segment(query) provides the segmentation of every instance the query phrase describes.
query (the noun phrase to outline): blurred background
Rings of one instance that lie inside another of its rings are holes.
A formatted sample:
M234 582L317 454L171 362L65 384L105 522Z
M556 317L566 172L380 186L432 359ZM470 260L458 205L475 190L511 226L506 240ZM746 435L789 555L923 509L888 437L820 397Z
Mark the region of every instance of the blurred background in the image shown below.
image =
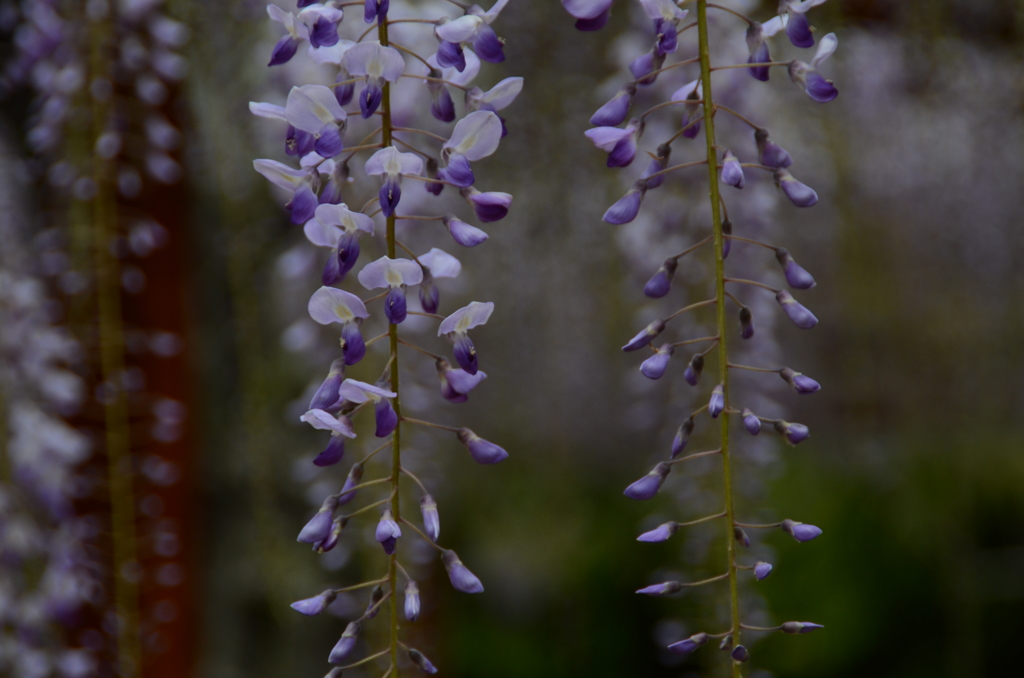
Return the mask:
M354 531L330 558L309 553L294 537L326 493L307 463L323 441L296 421L329 363L333 341L306 317L307 296L319 285L319 260L251 162L256 157L281 158L279 131L248 113L248 101L282 101L297 72L264 66L280 32L260 2L243 1L0 3L4 71L0 150L0 268L4 370L0 569L0 674L21 677L115 675L112 639L127 636L110 604L131 597L142 665L119 669L145 678L321 676L329 649L360 602L339 598L334 616L302 617L288 603L352 581L383 560L371 534ZM831 0L809 15L818 35L835 31L841 47L821 69L841 91L832 104L813 103L780 72L768 83L723 77L720 97L759 123L795 157L794 175L817 190L821 202L807 211L780 201L772 182L748 173L748 188L725 195L736 232L786 246L819 284L796 296L822 320L812 333L784 324L770 296L743 289L759 330L743 360L792 367L822 382L821 393L797 397L778 379L737 378L737 392L765 412L810 425L812 439L786 449L773 436L737 437L738 507L751 522L793 518L825 530L813 543L797 544L783 533L756 534L752 553L775 564L771 578L744 589L745 615L761 624L808 619L827 628L810 636L751 637L751 676L1011 676L1024 623L1024 400L1024 239L1015 231L1024 212L1024 4L1004 0ZM665 599L636 596L635 589L667 578L699 579L722 570L721 530L704 524L661 544L637 544L635 536L665 520L689 520L720 506L721 473L713 462L674 474L651 503L628 500L621 491L665 455L678 425L708 394L682 382L682 353L659 382L645 380L620 345L679 298L651 301L641 291L662 260L699 239L708 222L703 173L674 177L648 196L638 221L611 227L600 215L627 190L638 169L611 170L583 134L591 114L626 80L624 67L650 44L646 19L620 1L604 31L583 34L554 0L512 0L496 23L508 60L483 69L481 82L523 75L525 90L506 112L509 137L477 173L516 201L483 247L455 252L464 264L461 286L445 291L448 312L475 298L496 302L494 318L473 336L490 376L465 405L437 404L429 360L409 383L411 401L428 399L440 420L469 425L512 455L497 467L470 466L447 439L416 438L450 544L488 587L479 597L454 593L437 563L420 563L425 612L415 638L446 676L725 676L727 657L709 648L684 661L662 649L682 635L719 628L724 590L713 587ZM81 145L90 124L50 109L75 105L74 59L98 58L81 45L119 41L127 81L91 98L134 122L115 147ZM711 271L705 251L682 260L675 293L698 301ZM746 277L782 281L771 254L736 245L730 261ZM715 15L719 61L744 61L743 25ZM93 152L109 162L110 194L73 173ZM726 118L719 132L744 160L754 156L748 130ZM640 147L653 151L675 121L651 123ZM710 317L695 315L672 329L680 338L698 336ZM776 2L725 2L766 21ZM700 139L676 143L673 162L700 156ZM119 500L108 467L135 469ZM112 561L131 565L119 592L109 571ZM773 57L798 55L781 37L772 41ZM25 21L35 22L45 50L26 38ZM671 74L673 89L695 77Z

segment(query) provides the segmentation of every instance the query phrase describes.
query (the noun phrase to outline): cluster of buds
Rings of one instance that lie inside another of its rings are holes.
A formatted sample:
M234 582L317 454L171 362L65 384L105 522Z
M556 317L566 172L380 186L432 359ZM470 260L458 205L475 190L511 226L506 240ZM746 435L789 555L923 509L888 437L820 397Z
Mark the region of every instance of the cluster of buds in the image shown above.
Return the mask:
M834 33L822 37L812 60L771 61L767 39L784 30L793 46L806 49L816 44L806 13L825 0L781 0L778 15L761 24L733 8L697 0L695 16L671 0L638 0L647 19L651 48L629 63L630 78L594 114L586 136L607 155L607 167L627 168L635 161L644 134L653 121L681 108L669 138L662 140L626 194L606 211L603 220L614 225L635 221L649 192L669 184L669 176L689 168L706 167L708 172L711 222L710 233L701 233L694 245L665 259L643 289L651 300L667 297L682 259L709 244L713 246L714 275L712 296L665 314L647 325L621 348L625 352L651 351L639 370L648 379L659 379L668 373L676 349L694 344L702 347L689 358L682 377L690 386L699 387L709 355L717 358L718 376L704 405L686 416L673 439L667 459L625 489L625 496L637 500L652 500L678 464L701 458L720 458L723 466L724 508L710 515L681 522L667 522L639 536L641 542L665 542L681 528L712 521L725 521L728 559L725 573L695 582L664 582L640 589L638 593L656 596L670 595L688 588L728 581L730 627L719 633L698 633L667 646L674 653L686 655L717 638L732 656L734 677L751 655L740 639L742 630L803 633L822 627L808 622L789 622L773 629L744 625L738 600L740 572L750 571L757 582L766 578L773 569L768 562L743 563L740 548L750 547L749 529L780 528L799 542L811 541L822 533L818 527L790 520L767 524L740 523L735 507L731 434L733 420L750 436L759 436L763 424L770 424L786 444L796 445L810 437L807 426L758 415L752 408L734 405L729 388L730 370L776 373L799 395L821 390L817 381L790 368L757 367L733 363L730 341L735 330L743 342L755 337L754 313L734 292L745 287L757 294L770 291L786 317L799 328L813 328L818 319L787 290L726 272L726 260L734 243L768 249L775 255L789 288L803 291L816 285L812 276L796 262L788 250L742 235L742 223L735 225L728 218L726 190L742 190L757 179L746 175L752 170L770 175L783 195L798 208L811 207L819 200L816 192L791 175L792 156L772 140L767 129L712 98L712 74L742 68L754 79L767 82L771 67L787 67L790 79L818 103L836 99L837 89L817 70L838 46ZM708 10L717 10L745 23L749 59L743 64L711 65ZM653 345L674 318L704 307L715 311L714 334ZM613 0L562 0L581 31L599 30L609 21ZM738 145L723 146L715 134L715 121L723 112L750 130L749 152ZM682 455L703 417L718 423L721 437L716 449ZM675 143L691 144L700 135L705 139L694 159L674 164L669 161ZM697 34L695 54L675 57L683 48L682 34L693 28ZM727 321L727 308L732 303L738 310L738 328ZM650 101L647 110L630 117L635 102ZM747 152L755 162L743 161Z
M461 404L485 378L470 332L489 321L495 305L476 301L442 316L442 281L460 276L461 262L445 249L418 247L427 223L443 225L457 246L474 247L488 239L488 233L469 222L491 223L506 217L513 196L476 188L476 164L494 153L507 132L500 111L511 104L522 88L522 78L506 78L485 91L472 84L484 62L504 61L503 43L491 26L508 0L500 0L489 9L443 5L447 12L382 0L368 0L352 18L351 3L299 1L296 13L269 4L268 15L286 31L271 51L269 66L279 67L302 55L329 72L325 82L295 85L280 103L250 103L251 112L278 125L287 161L255 159L254 168L286 193L291 222L302 227L309 242L326 251L319 288L309 298L308 313L316 323L339 328L340 349L300 420L330 436L312 464L326 469L342 463L356 433L358 412L373 407L373 436L381 441L350 466L341 489L327 497L297 538L321 554L335 549L348 525L370 511L379 514L374 537L387 557L387 572L369 581L329 590L291 605L303 615L321 614L341 592L371 590L364 614L349 622L328 657L332 676L381 658L389 662L386 675L398 675L402 658L427 674L438 671L422 652L399 642L398 597L404 596L403 614L410 623L420 617L420 588L402 563L403 543L412 532L437 551L456 591L482 593L483 585L453 551L439 545L440 523L437 503L423 482L402 461L403 432L409 425L447 431L482 465L503 461L509 453L470 430L413 418L403 412L400 383L400 350L430 357L436 368L442 399ZM390 631L388 647L352 662L364 627L386 606ZM409 340L398 329L438 320L436 334L452 344L452 360ZM364 381L346 374L367 368L363 362L378 341L388 344L385 364ZM403 510L404 476L420 491L421 524L411 521ZM382 477L366 478L372 457L389 448L390 467ZM366 242L383 250L383 256L358 266ZM383 324L380 333L365 339L364 328L375 320ZM367 504L345 513L344 507L374 492ZM457 106L451 91L464 92L464 105ZM416 287L416 300L407 296Z

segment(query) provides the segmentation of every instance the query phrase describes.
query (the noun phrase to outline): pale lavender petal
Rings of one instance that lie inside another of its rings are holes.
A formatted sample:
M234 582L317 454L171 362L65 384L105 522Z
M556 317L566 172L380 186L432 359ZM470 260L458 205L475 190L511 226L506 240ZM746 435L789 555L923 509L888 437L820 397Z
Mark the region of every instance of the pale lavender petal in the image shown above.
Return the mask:
M418 285L422 280L422 269L416 262L406 259L391 259L386 256L368 264L360 271L358 278L361 284L368 289L372 289Z
M466 306L454 312L442 321L438 330L438 336L442 336L453 332L464 333L473 328L486 323L493 312L494 302L478 302L474 301Z
M335 322L346 323L351 322L356 318L366 319L369 314L360 298L348 292L334 288L323 286L312 295L308 304L308 311L313 320L321 324L325 325Z
M450 138L444 145L443 149L451 153L463 155L470 161L475 161L491 155L498 147L502 134L502 126L499 117L493 112L480 110L471 113L457 123Z

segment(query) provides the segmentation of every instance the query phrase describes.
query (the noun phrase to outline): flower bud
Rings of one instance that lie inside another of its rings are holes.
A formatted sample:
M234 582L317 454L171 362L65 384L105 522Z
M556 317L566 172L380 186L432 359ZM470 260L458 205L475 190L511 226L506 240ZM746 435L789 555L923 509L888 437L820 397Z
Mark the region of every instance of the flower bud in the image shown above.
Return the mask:
M488 234L480 229L473 226L451 215L445 215L442 220L444 224L457 244L466 247L475 247L489 238Z
M728 634L720 641L718 650L723 651L731 650L733 646L733 634Z
M662 265L654 275L646 284L644 288L645 295L652 298L661 298L668 294L671 288L671 283L678 266L678 261L672 257L664 261Z
M813 327L817 324L818 320L808 309L797 302L787 290L781 290L776 293L776 299L779 304L791 321L799 328L808 329Z
M617 126L626 120L633 97L636 92L636 83L628 82L606 103L598 109L590 119L590 123L595 126Z
M666 325L663 320L659 319L652 322L625 345L622 348L623 351L628 352L637 350L649 344L665 329Z
M641 534L636 541L647 542L660 542L665 541L678 531L679 527L678 523L672 521L661 524L653 530Z
M734 530L734 537L736 541L744 546L749 548L751 543L749 537L741 527L735 526L733 532Z
M454 551L450 550L445 550L442 555L442 561L448 573L451 583L456 590L466 593L478 593L483 592L484 588L479 579L463 564Z
M329 656L329 663L334 664L340 664L351 653L355 646L356 641L361 630L361 624L357 621L353 621L347 625L341 637L332 650Z
M394 431L398 424L398 417L392 406L390 399L383 398L375 404L375 417L376 427L375 436L381 438L386 437Z
M731 651L731 656L734 661L739 663L743 663L748 661L750 657L749 651L742 645L738 645Z
M818 202L818 197L815 191L806 185L794 178L786 169L779 168L774 171L774 177L776 184L796 207L809 207L814 205Z
M438 669L418 650L410 648L408 652L410 660L417 668L429 674L434 674L438 672Z
M448 378L453 371L449 361L445 358L439 358L435 363L437 374L440 381L440 388L441 394L446 400L456 403L464 402L469 399L466 394L458 392L453 388Z
M745 37L749 52L748 64L765 64L772 61L762 28L762 24L754 22L748 26ZM752 66L747 69L750 75L756 79L765 82L769 80L770 66Z
M763 129L757 129L755 132L755 140L758 150L760 163L766 166L776 168L784 168L789 167L792 163L792 159L789 153L776 144L772 142L767 131Z
M815 380L791 369L787 367L780 370L780 376L793 387L796 392L802 394L809 394L814 393L820 390L820 384Z
M769 563L762 561L758 561L755 565L753 570L756 580L761 581L767 578L773 570L773 566Z
M328 537L331 531L333 522L333 512L338 507L339 503L338 499L333 496L329 496L324 501L320 510L308 522L300 532L297 541L312 544L316 542L321 541Z
M641 373L645 376L651 379L658 379L662 377L667 369L671 357L675 349L671 344L663 344L654 355L643 362L640 368Z
M309 405L308 410L320 409L321 410L327 410L337 403L340 398L338 391L344 378L345 370L345 363L344 359L336 359L332 363L327 377L318 389L311 400Z
M637 180L628 192L614 204L607 209L602 218L605 222L616 225L632 222L637 216L648 187L647 181L641 178Z
M691 416L680 426L673 440L671 450L671 459L677 457L684 449L695 427L695 422L693 417Z
M721 177L722 183L736 187L738 189L742 189L745 184L744 174L740 163L736 155L730 150L726 150L723 157L723 161L721 169Z
M727 217L723 220L721 225L723 236L731 236L733 232L733 224ZM723 237L723 260L728 258L731 248L732 240L728 237Z
M329 589L314 597L294 602L289 606L293 609L307 616L314 616L323 612L336 598L337 594L333 590Z
M709 638L708 634L702 632L693 635L688 638L669 645L668 649L676 654L684 655L689 654L707 643Z
M436 542L439 536L440 526L439 519L439 515L436 503L431 495L427 494L421 498L420 503L421 511L425 533L432 541Z
M636 593L654 596L659 596L670 595L679 592L684 587L678 582L670 581L649 586L636 591Z
M705 357L701 354L695 354L691 359L684 373L684 378L686 382L692 386L696 386L699 382L702 374L705 362Z
M314 543L313 547L316 552L322 554L330 551L334 549L339 541L342 532L348 521L346 517L342 516L333 520L332 530L326 539Z
M458 438L468 449L475 462L482 464L494 464L506 459L509 455L504 449L494 444L479 437L470 429L463 427L457 433Z
M364 470L362 463L357 463L352 466L341 491L339 495L338 504L342 505L346 504L354 499L357 493L350 490L359 484L362 478Z
M804 425L796 423L791 423L781 419L774 422L774 429L787 440L790 444L795 445L809 438L809 429Z
M380 609L378 604L384 598L384 590L381 585L377 585L372 589L370 598L365 612L363 618L367 620L374 618L379 613Z
M781 528L799 542L804 542L812 540L819 536L823 531L816 526L802 523L787 519L781 522Z
M716 418L721 414L725 407L724 387L722 383L714 387L710 400L709 399L708 412L712 418Z
M409 580L404 588L404 614L408 621L417 621L421 610L420 596L418 586L415 581Z
M809 289L815 286L816 283L811 275L797 263L786 249L781 247L776 249L776 257L780 264L783 268L787 283L791 287L797 289Z
M761 429L761 424L760 420L749 408L745 408L741 414L742 421L744 426L749 433L754 436L758 435Z
M739 320L741 332L741 338L745 340L753 337L755 332L754 324L752 317L752 313L749 307L743 306L739 310Z
M628 486L624 492L625 496L638 500L648 500L654 497L664 482L671 470L671 466L663 462L656 465L654 469L645 476Z
M400 527L394 520L392 512L390 508L385 508L378 523L375 533L375 538L382 546L386 554L390 555L395 552L397 540L402 534Z
M319 453L312 463L319 467L324 467L333 465L337 463L343 458L345 449L345 437L339 434L332 434L325 449Z
M809 622L802 622L790 621L781 625L781 629L784 633L793 634L802 634L812 632L812 631L824 628L824 626L822 625Z

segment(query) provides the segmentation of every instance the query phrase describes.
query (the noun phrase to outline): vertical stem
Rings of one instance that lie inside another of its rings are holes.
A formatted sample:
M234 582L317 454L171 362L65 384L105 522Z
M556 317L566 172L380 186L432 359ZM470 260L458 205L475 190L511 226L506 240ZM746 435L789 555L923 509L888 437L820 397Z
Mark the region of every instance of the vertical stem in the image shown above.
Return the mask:
M389 612L390 636L389 643L391 666L396 678L398 674L398 629L397 558L398 546L390 557L388 578L391 595L389 601ZM391 509L394 518L397 522L401 517L400 510L399 487L401 475L401 409L398 395L392 399L392 405L398 418L398 423L393 433L391 480L392 488ZM389 340L391 389L398 394L399 388L398 325L389 323ZM382 96L382 149L392 144L392 126L390 92L390 83L384 82ZM395 235L396 217L393 211L386 219L387 256L393 259L396 255L396 239ZM389 44L387 19L382 20L378 15L378 39L381 45L385 46Z
M121 381L124 370L124 344L119 263L111 247L117 232L117 208L112 177L112 163L93 154L92 162L96 193L92 203L92 243L95 278L101 382L109 388L108 398L104 404L104 421L111 517L114 605L117 617L117 674L126 677L137 675L141 670L141 650L138 629L138 589L132 569L137 568L134 503L127 400ZM94 20L90 31L90 62L92 79L110 79L110 23L106 20ZM91 111L94 141L103 134L110 114L109 103L94 98Z
M720 338L718 343L719 381L724 388L725 408L720 416L721 448L726 514L726 530L730 600L731 631L734 645L740 643L740 623L736 557L735 522L730 444L729 443L730 409L726 312L726 296L724 278L724 242L720 204L717 156L714 122L714 111L708 38L707 9L707 0L697 0L697 18L699 37L699 53L703 99L707 160L710 188L710 197L714 236L717 331ZM741 677L741 668L738 662L732 661L732 677L737 678Z

